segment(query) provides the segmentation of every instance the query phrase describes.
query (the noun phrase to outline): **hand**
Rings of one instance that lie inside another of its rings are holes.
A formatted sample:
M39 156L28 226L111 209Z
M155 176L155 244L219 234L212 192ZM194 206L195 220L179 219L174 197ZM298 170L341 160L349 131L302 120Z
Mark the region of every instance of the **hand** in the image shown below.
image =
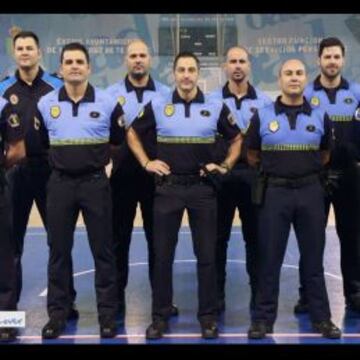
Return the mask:
M148 161L148 162L144 168L147 172L154 173L161 176L165 175L169 175L171 173L170 171L170 167L164 162L160 160L155 159L155 160Z
M206 169L211 173L218 173L222 175L225 175L227 172L228 174L228 169L224 167L218 165L214 163L210 163L205 165ZM200 170L200 176L206 176L205 172L202 170Z

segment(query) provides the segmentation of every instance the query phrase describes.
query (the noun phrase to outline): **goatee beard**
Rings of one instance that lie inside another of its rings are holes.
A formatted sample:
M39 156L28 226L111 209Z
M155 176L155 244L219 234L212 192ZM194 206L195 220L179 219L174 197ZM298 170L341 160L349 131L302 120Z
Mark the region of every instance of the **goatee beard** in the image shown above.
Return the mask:
M137 81L139 81L143 79L146 75L145 73L132 73L131 76L133 78Z

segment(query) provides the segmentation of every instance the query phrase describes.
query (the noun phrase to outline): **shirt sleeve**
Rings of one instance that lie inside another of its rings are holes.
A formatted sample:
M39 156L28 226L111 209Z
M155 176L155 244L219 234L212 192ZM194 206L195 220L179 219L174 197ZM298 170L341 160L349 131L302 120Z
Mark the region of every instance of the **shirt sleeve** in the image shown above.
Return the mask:
M333 126L331 121L327 113L325 113L324 116L324 134L322 137L320 145L320 149L323 150L331 150L331 149L333 145L332 140L332 130Z
M226 104L223 104L219 117L217 125L218 134L219 132L225 139L230 140L236 137L240 132L240 130L236 122L236 120L234 116Z
M134 120L131 126L137 133L139 136L144 135L149 132L157 130L156 129L156 122L154 113L151 101L143 108Z
M117 103L113 111L112 112L110 119L110 144L115 145L119 145L125 141L125 121L124 114L122 106L118 103Z
M244 140L248 149L253 150L261 150L261 146L260 127L260 119L257 110L250 120L248 129L246 133L245 140Z
M12 105L8 102L3 108L1 112L1 121L4 125L5 137L7 143L15 142L24 139L24 130L19 116Z
M45 148L48 149L50 145L48 131L47 127L46 127L44 119L40 110L39 111L39 107L37 107L34 121L38 122L39 127L39 131L38 129L40 135L41 141Z

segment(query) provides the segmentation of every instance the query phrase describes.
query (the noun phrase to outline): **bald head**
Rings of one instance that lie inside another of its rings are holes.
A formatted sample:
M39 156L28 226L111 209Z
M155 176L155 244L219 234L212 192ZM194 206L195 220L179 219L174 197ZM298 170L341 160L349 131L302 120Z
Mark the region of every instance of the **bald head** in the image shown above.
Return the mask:
M141 48L146 49L146 50L149 54L149 49L146 43L141 39L131 39L130 41L129 39L128 45L127 43L125 54L127 55L135 48Z
M126 48L126 61L129 77L135 80L139 81L149 76L149 74L151 63L151 58L147 44L143 40L139 39L134 39L129 42Z
M297 59L293 58L295 59L289 59L282 63L280 67L278 76L281 77L284 70L287 69L291 68L292 69L296 68L300 69L301 68L306 74L306 70L305 65L301 60Z
M278 81L281 92L283 97L287 98L298 99L302 99L305 86L307 81L306 70L304 63L298 59L289 59L282 64L279 70L279 76Z

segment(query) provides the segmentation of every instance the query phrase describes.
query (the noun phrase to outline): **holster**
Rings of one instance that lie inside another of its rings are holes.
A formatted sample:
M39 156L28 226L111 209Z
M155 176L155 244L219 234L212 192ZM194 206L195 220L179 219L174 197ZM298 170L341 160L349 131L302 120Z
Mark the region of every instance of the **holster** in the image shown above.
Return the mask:
M329 196L332 196L334 192L338 189L341 178L343 175L343 171L341 170L335 170L330 168L323 171L320 176L321 183L326 192Z
M264 198L267 186L267 177L263 170L262 169L258 169L254 179L254 181L251 187L251 199L253 204L259 206L260 206L264 203Z

